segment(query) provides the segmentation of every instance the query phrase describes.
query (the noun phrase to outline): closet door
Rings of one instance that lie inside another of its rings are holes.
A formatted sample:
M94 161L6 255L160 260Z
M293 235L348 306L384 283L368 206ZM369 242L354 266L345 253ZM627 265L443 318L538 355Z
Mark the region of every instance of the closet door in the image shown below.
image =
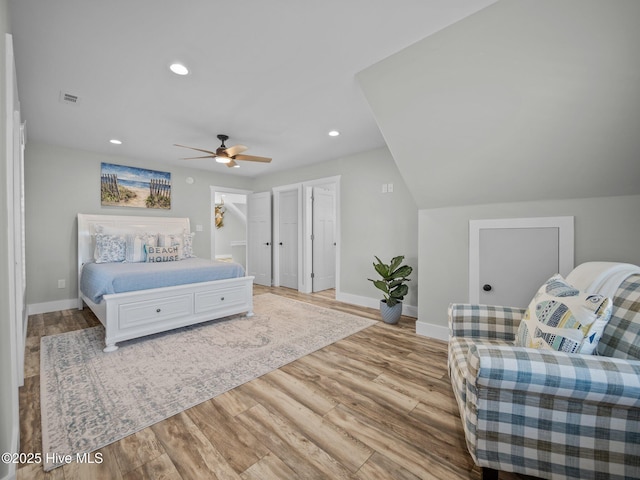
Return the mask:
M247 274L255 277L254 283L266 286L271 286L271 281L272 275L271 271L272 261L271 196L270 192L264 192L247 195Z
M479 304L527 307L536 291L549 278L558 272L566 276L573 267L573 217L545 217L537 218L482 220L470 221L470 240L469 293L470 303Z
M298 221L299 215L299 198L298 189L280 192L279 197L279 218L278 222L279 238L277 247L279 254L278 259L279 263L280 285L286 287L298 290L298 233L299 225Z
M479 303L484 304L526 307L540 286L551 276L559 271L559 233L557 228L515 228L511 229L483 229L480 233L480 276Z
M335 211L335 191L330 189L319 187L313 187L313 218L312 222L313 228L313 292L335 288L336 243L335 234L335 220L336 216Z

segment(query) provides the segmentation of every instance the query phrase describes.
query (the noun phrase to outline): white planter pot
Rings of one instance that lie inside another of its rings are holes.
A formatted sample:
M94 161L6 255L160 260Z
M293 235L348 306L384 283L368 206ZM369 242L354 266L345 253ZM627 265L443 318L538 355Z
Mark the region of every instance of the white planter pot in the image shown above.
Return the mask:
M402 302L398 302L392 307L388 307L385 301L381 299L380 304L380 310L382 318L385 323L392 324L397 324L401 316L402 312Z

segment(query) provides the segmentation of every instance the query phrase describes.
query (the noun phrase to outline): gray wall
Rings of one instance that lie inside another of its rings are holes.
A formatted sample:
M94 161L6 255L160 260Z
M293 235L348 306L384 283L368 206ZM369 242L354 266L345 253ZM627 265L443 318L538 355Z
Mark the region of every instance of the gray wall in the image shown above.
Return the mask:
M640 2L633 0L604 1L600 0L510 0L495 3L359 73L358 78L378 124L419 209L532 200L639 194L640 190L640 58L636 49L640 42Z
M419 210L419 246L420 286L419 321L440 326L447 326L447 308L450 302L468 302L469 220L504 218L561 216L575 216L575 265L590 261L609 261L624 262L640 265L640 250L637 245L640 234L640 195L549 201L519 202Z
M508 0L494 4L418 42L359 73L357 77L392 154L419 209L419 321L445 327L448 303L468 300L468 223L469 219L570 215L576 216L575 261L606 260L640 263L637 247L640 223L640 59L636 51L640 40L640 2L633 0L606 2L599 0Z
M248 188L248 179L200 170L170 167L123 157L109 156L83 151L48 145L28 143L25 152L26 227L27 292L29 304L77 298L77 213L94 213L119 215L172 216L186 216L190 218L193 232L197 224L203 225L203 230L194 236L194 251L197 256L210 258L211 198L210 185L221 185L243 189ZM170 210L117 207L101 207L100 202L100 167L102 162L141 167L172 172L172 206ZM66 279L66 289L57 289L58 279ZM191 175L196 181L190 185L184 180Z
M417 209L387 149L383 148L302 168L263 177L254 180L197 170L172 168L128 158L109 156L43 144L27 144L25 164L28 304L35 304L75 298L77 289L76 255L77 241L76 213L93 213L131 215L190 216L193 231L198 223L204 225L204 231L196 233L194 245L196 255L206 257L210 256L210 185L258 191L269 190L273 187L337 175L341 175L342 230L341 289L344 293L377 299L382 297L367 279L374 274L372 264L375 254L388 261L394 255L404 254L407 262L415 268L406 305L417 306L418 262L418 232ZM105 162L172 171L172 209L168 211L100 206L99 183L101 162ZM394 193L381 194L382 183L394 183ZM58 278L66 280L66 289L57 289ZM192 186L185 183L187 175L197 179Z
M11 320L9 306L10 301L8 287L9 282L13 282L8 273L9 248L7 234L9 226L9 219L7 215L7 202L5 185L7 181L7 174L5 152L5 140L7 132L5 113L6 109L5 82L5 33L11 33L8 18L7 0L0 0L0 134L2 149L0 153L0 182L3 186L0 190L0 240L0 379L0 452L11 452L14 447L12 437L13 433L13 411L16 393L12 387L13 383L11 372L13 364L11 357L11 345L12 337L10 327ZM7 476L9 472L9 465L0 461L0 478Z
M377 299L382 298L380 293L366 278L376 278L372 265L375 255L386 261L397 255L405 255L405 262L414 267L414 272L411 277L409 294L405 299L406 305L417 306L418 270L418 258L417 241L418 235L417 208L387 148L382 148L272 175L255 179L254 191L263 191L277 186L293 184L337 175L341 175L341 256L340 289L344 293ZM382 194L382 184L394 183L394 192Z

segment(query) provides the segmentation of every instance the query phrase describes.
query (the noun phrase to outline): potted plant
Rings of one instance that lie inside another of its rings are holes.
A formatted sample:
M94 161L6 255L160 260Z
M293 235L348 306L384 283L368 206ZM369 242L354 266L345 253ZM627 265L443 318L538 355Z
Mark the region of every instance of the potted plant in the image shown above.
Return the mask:
M375 269L382 279L367 279L373 282L374 286L383 292L384 297L380 302L380 312L385 323L395 324L399 321L402 311L402 301L408 292L408 287L405 283L411 280L407 278L412 272L412 267L407 265L401 265L405 256L397 256L392 259L389 264L385 264L376 256L377 263L372 263Z

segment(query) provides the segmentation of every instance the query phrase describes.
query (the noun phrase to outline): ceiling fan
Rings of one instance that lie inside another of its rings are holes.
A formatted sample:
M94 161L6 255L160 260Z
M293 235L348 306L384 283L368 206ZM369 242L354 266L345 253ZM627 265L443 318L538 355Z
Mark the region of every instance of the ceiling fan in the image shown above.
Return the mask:
M206 153L209 155L207 155L196 157L189 157L184 159L214 158L217 162L226 164L229 167L234 167L239 166L236 162L236 160L260 162L267 163L271 162L272 158L240 154L249 148L241 144L229 147L225 147L225 142L229 139L228 135L218 134L217 137L221 141L221 145L215 152L203 149L176 144L173 145L177 146L187 148Z

